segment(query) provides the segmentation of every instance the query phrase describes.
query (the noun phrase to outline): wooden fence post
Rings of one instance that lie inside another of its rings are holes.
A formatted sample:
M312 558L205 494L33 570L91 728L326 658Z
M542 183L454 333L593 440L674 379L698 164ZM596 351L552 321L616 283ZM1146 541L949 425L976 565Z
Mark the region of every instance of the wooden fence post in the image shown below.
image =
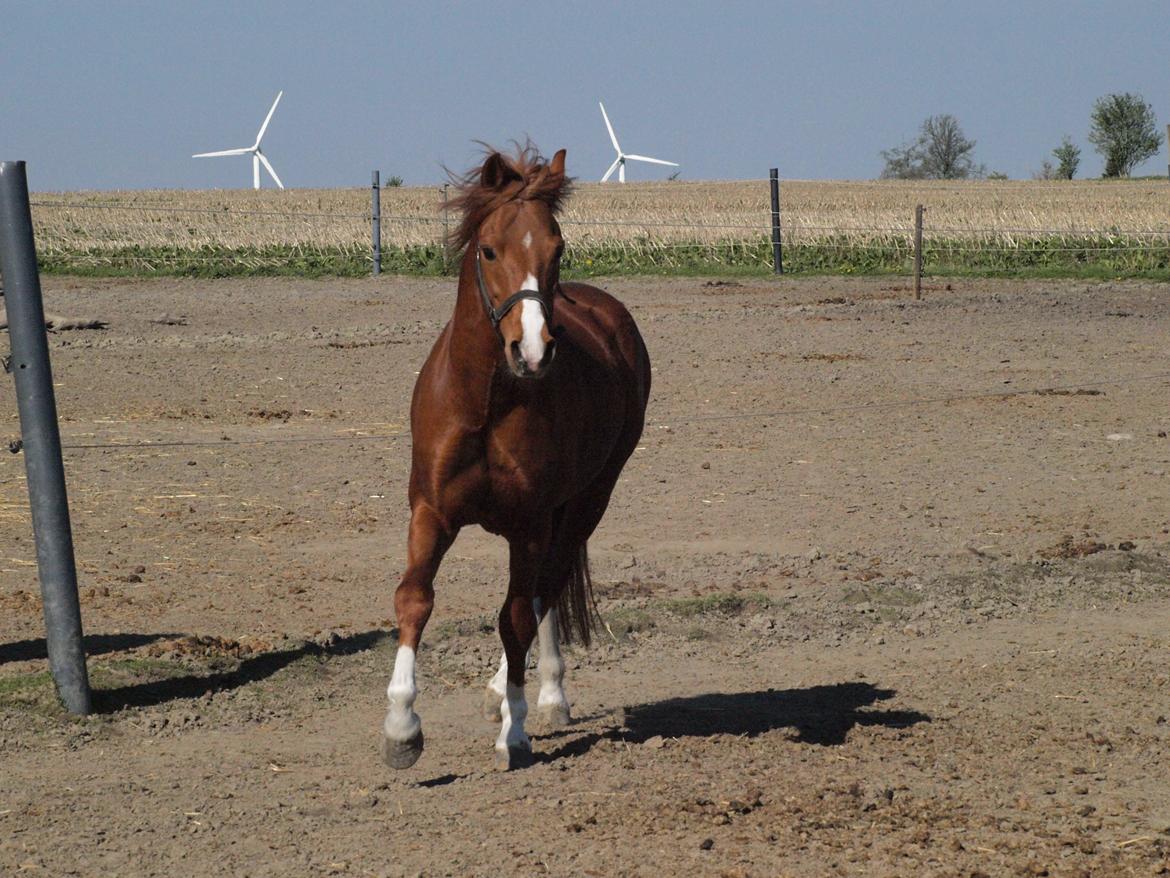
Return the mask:
M443 236L442 241L444 272L450 272L451 267L448 249L449 245L449 214L448 210L449 190L449 183L444 183L442 189L443 204L442 211L442 216Z
M923 233L923 221L924 207L920 204L916 206L915 215L914 242L914 286L915 300L922 300L921 289L923 258L923 247L922 243Z

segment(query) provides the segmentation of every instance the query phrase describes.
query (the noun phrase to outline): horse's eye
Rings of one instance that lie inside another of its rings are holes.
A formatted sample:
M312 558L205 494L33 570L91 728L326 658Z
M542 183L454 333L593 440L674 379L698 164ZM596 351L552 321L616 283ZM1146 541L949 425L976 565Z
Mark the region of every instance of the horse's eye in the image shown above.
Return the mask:
M481 250L483 257L490 261L495 259L496 255L494 249L485 245Z

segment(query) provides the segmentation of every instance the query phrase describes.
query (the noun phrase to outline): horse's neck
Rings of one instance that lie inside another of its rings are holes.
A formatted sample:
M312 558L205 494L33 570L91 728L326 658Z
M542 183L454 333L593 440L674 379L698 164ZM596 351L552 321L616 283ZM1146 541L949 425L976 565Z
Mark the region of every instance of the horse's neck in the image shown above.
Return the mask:
M450 335L447 349L448 367L457 378L458 392L465 397L468 405L474 404L477 413L486 421L495 374L499 368L503 348L499 337L485 314L477 284L472 251L469 247L468 255L464 258L459 280L455 307L450 326Z

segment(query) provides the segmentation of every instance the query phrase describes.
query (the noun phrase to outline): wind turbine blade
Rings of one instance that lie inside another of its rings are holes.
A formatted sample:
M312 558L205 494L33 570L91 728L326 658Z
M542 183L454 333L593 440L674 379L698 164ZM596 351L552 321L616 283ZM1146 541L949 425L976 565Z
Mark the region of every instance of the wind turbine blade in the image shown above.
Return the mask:
M253 153L253 189L260 189L259 157L259 153Z
M628 154L624 157L628 159L670 166L679 167L678 163L658 159L639 155Z
M613 128L607 115L603 105L599 100L599 105L612 143L616 151L621 155L621 150Z
M240 148L238 149L234 149L212 152L197 154L195 154L191 157L214 157L249 154L251 150L247 148Z
M256 140L253 148L258 147L279 102L284 92L280 91L277 96L258 132Z
M273 168L271 164L263 153L258 152L257 157L281 190L285 188Z
M604 183L611 177L613 173L618 167L621 161L620 157L613 162L613 163L602 178L600 182Z
M624 161L620 163L619 170L619 182L624 184L625 180L625 165Z

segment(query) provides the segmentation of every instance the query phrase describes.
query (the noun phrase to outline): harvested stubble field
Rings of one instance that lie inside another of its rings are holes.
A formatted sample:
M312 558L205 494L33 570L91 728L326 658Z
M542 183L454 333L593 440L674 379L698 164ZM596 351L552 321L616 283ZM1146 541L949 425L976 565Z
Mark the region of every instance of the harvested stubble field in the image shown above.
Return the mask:
M494 729L479 718L482 689L499 655L493 627L507 563L503 544L476 531L463 534L441 568L437 607L420 652L420 709L429 748L414 769L394 774L378 762L377 743L393 649L391 591L403 564L409 439L403 435L413 376L452 306L451 280L388 278L377 280L47 280L49 310L108 321L108 329L55 333L52 343L98 715L78 721L60 715L47 683L21 457L0 460L0 873L99 875L937 875L1153 875L1170 868L1170 794L1165 780L1170 734L1170 586L1167 287L1155 284L945 280L915 304L900 280L607 280L642 325L656 369L648 427L590 549L607 631L593 648L571 650L567 683L578 723L534 738L537 766L506 775L488 772ZM0 424L18 434L10 396Z
M1165 209L1170 183L1158 180L1134 181L784 181L782 188L783 233L788 270L846 272L905 271L911 254L915 204L926 205L925 257L928 270L1158 273L1170 270L1170 216ZM369 190L276 190L93 192L36 195L34 209L41 258L46 270L119 274L366 274L370 263ZM580 183L563 214L570 274L591 275L608 272L730 270L759 273L771 268L770 206L767 181L669 182L616 185ZM387 270L438 275L444 271L442 191L436 187L389 188L382 191L384 262Z

